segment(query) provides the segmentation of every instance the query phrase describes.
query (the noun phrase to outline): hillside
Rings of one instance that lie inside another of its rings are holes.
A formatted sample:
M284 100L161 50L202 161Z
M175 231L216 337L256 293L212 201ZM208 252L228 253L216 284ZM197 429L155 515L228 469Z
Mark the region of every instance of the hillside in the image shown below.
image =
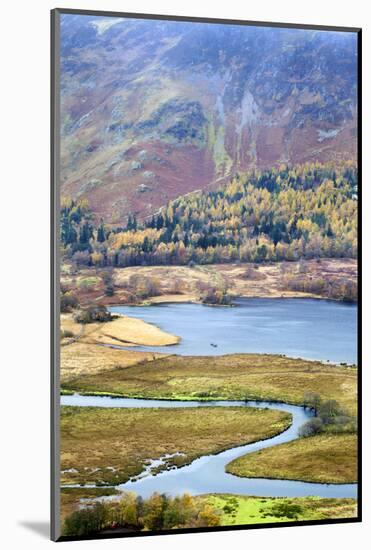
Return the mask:
M279 170L255 171L244 176L239 175L214 191L192 193L170 202L155 215L140 223L134 215L129 215L126 225L113 228L102 223L94 225L88 201L77 201L67 198L62 201L61 220L61 240L64 257L72 259L76 265L86 265L124 267L138 265L181 265L223 263L239 261L257 262L306 259L326 257L344 257L355 258L357 254L357 169L348 161L336 169L333 165L305 165L292 168L281 166Z
M87 198L97 218L103 217L106 223L122 224L130 212L141 219L152 214L171 200L198 189L215 189L237 172L253 168L264 169L283 164L356 160L356 35L349 33L175 22L120 19L94 16L62 15L61 34L61 171L62 195L78 199Z

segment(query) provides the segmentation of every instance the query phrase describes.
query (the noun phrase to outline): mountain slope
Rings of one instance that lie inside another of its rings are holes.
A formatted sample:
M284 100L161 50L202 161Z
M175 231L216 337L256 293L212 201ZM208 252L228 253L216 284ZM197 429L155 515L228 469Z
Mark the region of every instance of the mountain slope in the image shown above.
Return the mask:
M141 20L89 16L63 15L61 26L61 170L62 195L77 198L86 197L97 216L103 216L106 222L119 223L131 212L143 217L150 215L169 200L192 191L222 182L238 171L253 167L264 168L285 163L356 159L356 35L349 33Z

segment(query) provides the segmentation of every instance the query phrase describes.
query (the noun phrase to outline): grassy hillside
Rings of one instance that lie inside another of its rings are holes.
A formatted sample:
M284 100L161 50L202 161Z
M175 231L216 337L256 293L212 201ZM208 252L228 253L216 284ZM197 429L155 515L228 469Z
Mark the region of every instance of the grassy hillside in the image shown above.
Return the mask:
M278 166L283 162L294 164L310 161L336 161L356 158L356 36L352 33L316 32L287 29L224 25L201 25L170 21L152 21L129 19L110 19L94 16L62 15L61 20L61 187L64 196L88 198L97 217L118 224L130 213L149 215L174 198L227 179L237 171Z

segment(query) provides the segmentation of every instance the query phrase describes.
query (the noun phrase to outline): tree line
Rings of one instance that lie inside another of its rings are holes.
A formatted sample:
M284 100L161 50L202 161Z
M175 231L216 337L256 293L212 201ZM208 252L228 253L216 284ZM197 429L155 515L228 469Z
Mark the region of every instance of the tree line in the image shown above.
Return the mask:
M61 236L62 252L78 265L122 267L140 265L175 265L223 263L240 261L255 262L307 259L325 257L343 257L356 258L357 252L357 170L353 162L344 162L340 165L314 163L293 167L285 166L263 171L253 171L245 175L237 175L217 190L192 193L170 202L157 213L141 221L131 213L120 227L111 227L102 221L96 225L86 200L63 199L61 211Z
M188 494L174 497L163 494L155 493L146 500L134 493L126 493L118 500L97 501L87 505L83 508L75 511L64 519L63 535L70 536L84 536L106 530L124 529L128 531L155 530L165 530L188 527L212 527L220 524L220 516L211 505L196 500Z

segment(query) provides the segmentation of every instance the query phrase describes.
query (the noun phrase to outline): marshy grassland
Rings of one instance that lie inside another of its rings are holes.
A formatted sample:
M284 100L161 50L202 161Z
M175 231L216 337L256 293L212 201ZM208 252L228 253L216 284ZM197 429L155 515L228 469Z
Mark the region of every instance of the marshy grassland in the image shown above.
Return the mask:
M143 362L127 368L120 368L79 376L63 384L63 389L84 393L104 393L132 397L178 399L188 400L195 399L219 399L234 400L249 399L279 401L299 405L303 404L303 397L306 392L318 393L323 399L334 399L351 415L356 414L357 369L354 367L329 365L316 361L289 358L281 355L247 354L235 354L222 356L181 356L171 355L148 362Z
M140 352L129 350L123 350L77 342L70 345L61 347L61 382L64 387L72 380L77 377L86 376L92 374L96 375L101 374L106 371L111 372L115 369L124 369L143 362L147 364L152 361L167 355L151 352Z
M217 453L229 448L271 437L285 430L291 423L292 418L290 414L275 410L234 407L223 409L217 407L172 409L157 408L147 409L132 409L81 407L61 407L61 484L118 484L140 474L151 459L157 459L167 455L175 455L168 458L162 468L187 464L202 455Z
M132 397L189 400L234 399L238 400L249 399L278 401L303 405L305 393L319 394L323 400L335 400L350 417L356 414L357 371L356 367L328 365L320 362L289 358L277 355L246 354L206 357L202 356L192 357L171 355L157 358L150 354L137 363L135 357L126 359L126 366L117 366L112 369L104 368L95 373L96 366L87 369L81 374L65 378L64 391ZM147 459L177 452L185 453L170 460L169 464L183 465L204 454L210 454L240 444L267 437L271 417L267 414L263 417L258 409L245 415L240 409L231 413L231 409L136 410L113 409L107 410L62 407L62 458L65 470L73 468L79 472L62 475L65 482L105 482L118 483L140 473ZM357 481L357 436L353 433L340 434L324 433L265 449L237 459L227 466L227 471L242 477L258 477L300 480L327 483L347 483ZM91 355L87 363L93 365L99 357L95 350L101 350L106 362L106 353L115 354L114 361L119 361L123 351L85 345ZM282 430L282 425L273 423L271 435ZM255 425L257 417L268 420L261 426ZM89 463L83 457L89 448ZM83 343L65 347L66 352L74 347ZM233 423L239 417L245 424ZM107 465L114 467L116 471L104 469ZM133 354L141 357L143 353L128 351ZM99 441L98 450L94 449L95 441Z
M206 500L211 506L221 514L220 519L220 525L241 525L295 521L326 519L348 518L355 517L357 512L357 503L355 499L347 498L329 498L309 497L281 498L228 495L219 494L217 495L206 495L197 498Z
M357 481L357 438L355 434L322 434L314 436L303 438L245 455L229 463L226 468L227 472L243 477L257 478L286 479L323 483L353 483Z
M151 356L139 363L111 369L103 369L98 373L79 375L63 384L64 390L85 393L109 394L132 397L192 400L228 399L250 399L280 401L301 405L307 392L318 394L324 400L335 399L349 415L356 415L357 368L353 367L329 365L317 362L274 355L252 354L205 357L189 357L172 355L155 359ZM357 481L357 436L351 433L341 434L324 433L261 450L235 460L227 466L227 471L242 477L257 477L287 479L328 483L348 483ZM133 424L133 433L144 435L149 446L148 453L123 456L116 454L119 473L110 471L100 472L98 477L103 481L122 476L122 471L129 471L129 476L138 474L143 466L143 459L180 451L185 453L185 457L176 457L175 463L179 465L190 462L195 457L233 446L234 434L229 420L230 408L211 413L200 409L185 413L170 411L171 425L167 424L166 413L149 413L155 430L146 431L139 422ZM100 415L95 408L89 414L84 411L76 410L73 417L65 413L64 422L67 430L74 426L78 434L73 437L83 448L86 444L91 450L94 437L88 430L84 435L91 434L86 438L78 429L80 414L83 428L94 418L98 419ZM187 418L189 414L193 414L189 436L178 438L182 432L174 423L176 416ZM220 419L217 441L205 433L197 432L197 426L205 424L204 429L214 430ZM121 410L121 418L134 420L147 415L147 411L132 411L128 414ZM159 441L163 442L162 429L172 434L158 452L150 452L151 448L156 449ZM234 440L235 445L249 442L246 436L253 433L249 429L240 431L241 438ZM80 472L84 465L80 464L77 468L80 473L71 475L73 479L91 480L90 474ZM93 427L98 437L100 421L94 420ZM74 460L68 461L65 469L76 467ZM62 441L66 443L67 432L62 430ZM98 465L108 464L106 456ZM109 451L110 444L108 440L106 445L101 445ZM158 414L164 424L154 419ZM91 360L96 357L93 351Z

